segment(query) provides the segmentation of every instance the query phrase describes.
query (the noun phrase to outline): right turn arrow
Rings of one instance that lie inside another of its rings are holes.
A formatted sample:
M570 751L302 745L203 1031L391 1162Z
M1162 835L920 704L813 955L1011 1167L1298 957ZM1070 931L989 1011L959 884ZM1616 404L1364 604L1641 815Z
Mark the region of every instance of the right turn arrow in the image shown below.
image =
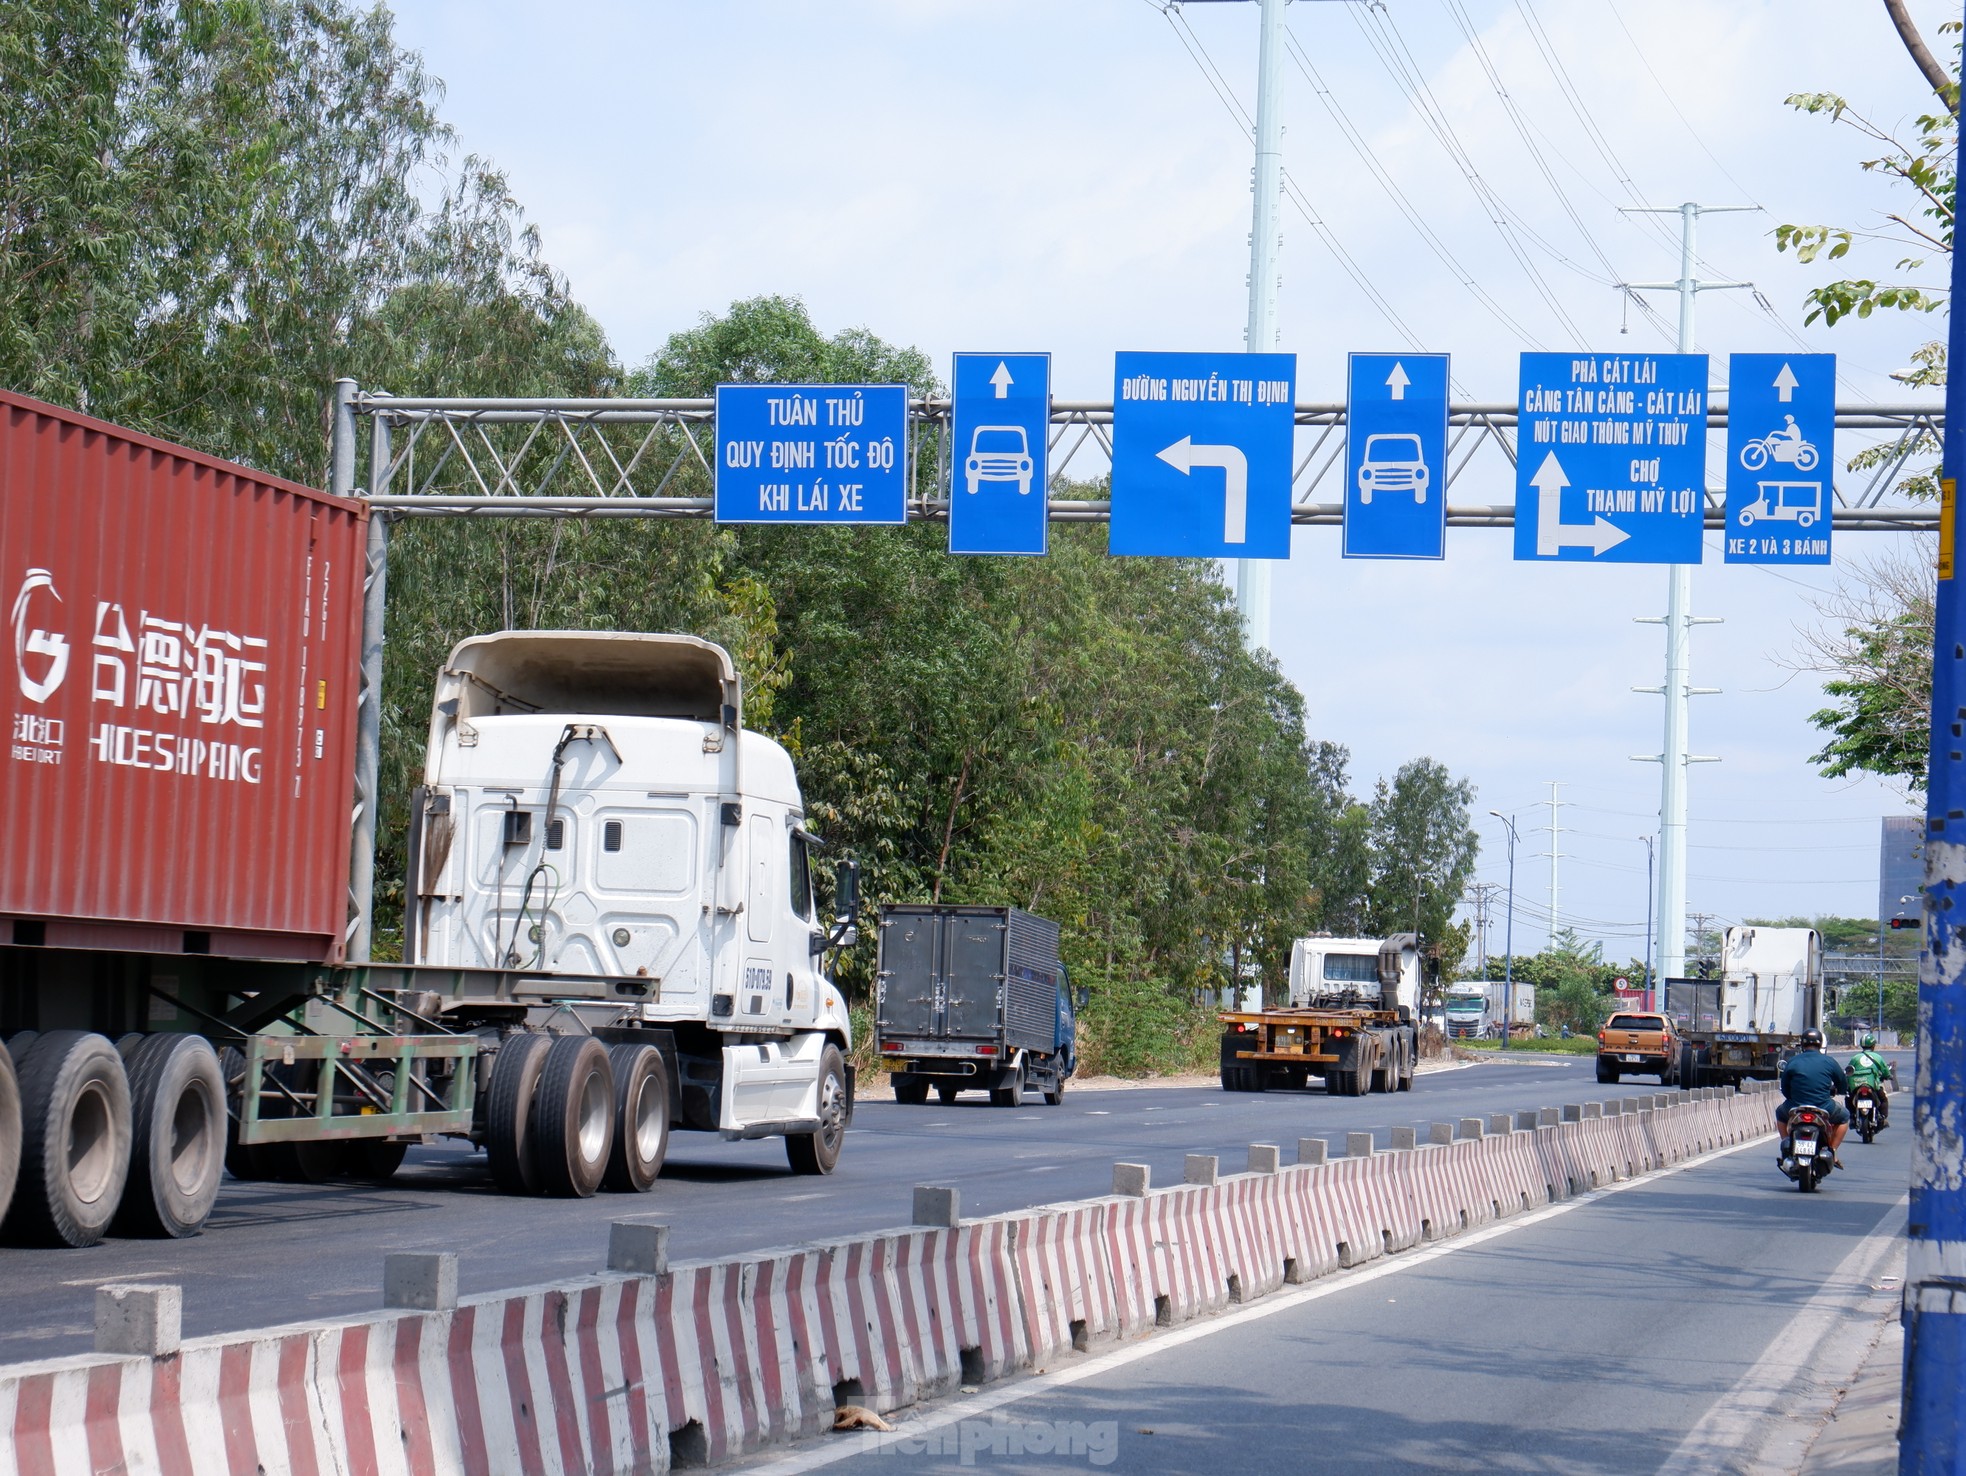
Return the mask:
M1530 480L1538 495L1537 522L1537 555L1541 558L1556 558L1563 547L1591 548L1594 557L1626 540L1630 535L1599 515L1590 526L1566 524L1561 521L1560 493L1570 482L1552 450Z

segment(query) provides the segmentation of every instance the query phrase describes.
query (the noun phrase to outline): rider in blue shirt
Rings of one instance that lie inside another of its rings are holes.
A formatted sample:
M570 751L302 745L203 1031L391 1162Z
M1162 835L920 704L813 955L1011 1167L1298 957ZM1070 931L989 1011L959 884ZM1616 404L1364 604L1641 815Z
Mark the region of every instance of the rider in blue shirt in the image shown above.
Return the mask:
M1829 1120L1828 1140L1833 1166L1843 1167L1836 1153L1848 1130L1850 1118L1843 1101L1849 1090L1848 1080L1840 1065L1823 1051L1824 1040L1821 1031L1813 1028L1804 1033L1801 1048L1782 1066L1780 1084L1784 1099L1775 1114L1777 1123L1785 1129L1791 1106L1808 1106L1819 1108Z

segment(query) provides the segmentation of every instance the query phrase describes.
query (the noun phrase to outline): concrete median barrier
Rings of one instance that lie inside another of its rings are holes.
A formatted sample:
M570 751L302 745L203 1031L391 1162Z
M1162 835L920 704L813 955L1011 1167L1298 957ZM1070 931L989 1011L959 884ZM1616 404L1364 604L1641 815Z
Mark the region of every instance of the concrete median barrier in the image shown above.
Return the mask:
M1252 1155L1253 1171L1152 1190L1143 1171L1122 1175L1127 1192L988 1219L959 1220L953 1195L917 1203L922 1225L724 1260L668 1265L661 1226L626 1222L611 1235L613 1271L563 1285L457 1299L454 1264L432 1255L390 1266L391 1310L365 1317L181 1341L162 1332L132 1341L132 1307L175 1309L174 1288L115 1287L100 1343L105 1353L0 1368L0 1476L56 1476L99 1471L321 1473L645 1472L724 1461L827 1429L843 1403L888 1411L1055 1361L1098 1344L1201 1318L1301 1283L1772 1132L1773 1087L1753 1082L1744 1090L1664 1094L1473 1124L1480 1132L1396 1136L1397 1150L1322 1159L1322 1145L1285 1167L1272 1149Z

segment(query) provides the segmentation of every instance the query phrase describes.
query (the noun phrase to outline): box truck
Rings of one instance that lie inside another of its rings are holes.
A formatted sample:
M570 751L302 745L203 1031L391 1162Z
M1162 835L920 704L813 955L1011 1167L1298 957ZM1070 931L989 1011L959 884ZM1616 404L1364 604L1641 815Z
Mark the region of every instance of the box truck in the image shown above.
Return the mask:
M923 905L884 906L880 917L875 1029L877 1053L890 1068L897 1101L920 1105L932 1088L946 1104L966 1088L987 1090L995 1106L1020 1106L1028 1093L1058 1106L1075 1065L1077 1003L1060 957L1058 924L1014 907Z

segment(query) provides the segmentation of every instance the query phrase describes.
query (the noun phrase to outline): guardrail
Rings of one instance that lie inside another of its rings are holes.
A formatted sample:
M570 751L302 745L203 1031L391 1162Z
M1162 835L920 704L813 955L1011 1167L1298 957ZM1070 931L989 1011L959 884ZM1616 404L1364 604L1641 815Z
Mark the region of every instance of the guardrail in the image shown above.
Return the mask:
M1342 1158L1321 1138L1302 1139L1288 1167L1277 1145L1252 1145L1246 1172L1223 1176L1215 1156L1190 1155L1182 1184L1154 1190L1146 1165L1116 1164L1111 1196L964 1221L955 1188L917 1187L913 1226L722 1260L669 1264L666 1227L644 1220L612 1225L606 1273L572 1282L459 1299L454 1254L390 1256L385 1263L385 1311L372 1315L180 1341L177 1286L108 1286L97 1289L97 1354L0 1368L0 1476L111 1470L287 1472L655 1472L719 1462L828 1429L843 1404L889 1411L1177 1323L1772 1133L1773 1086L1753 1081L1740 1093L1719 1089L1644 1095L1393 1132L1392 1151L1375 1152L1371 1133L1350 1133Z

